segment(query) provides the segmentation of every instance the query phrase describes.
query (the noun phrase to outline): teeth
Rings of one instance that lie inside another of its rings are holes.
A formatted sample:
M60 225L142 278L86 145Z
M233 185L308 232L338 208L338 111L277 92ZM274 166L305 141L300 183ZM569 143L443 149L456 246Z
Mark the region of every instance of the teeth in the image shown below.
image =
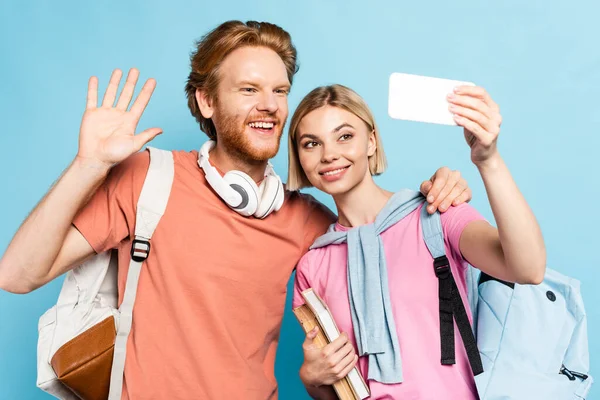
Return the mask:
M264 129L272 129L274 125L274 123L270 122L252 122L248 124L250 125L249 126L253 128Z
M333 175L338 173L344 170L346 168L342 168L338 169L335 170L331 171L329 171L322 174L324 175Z

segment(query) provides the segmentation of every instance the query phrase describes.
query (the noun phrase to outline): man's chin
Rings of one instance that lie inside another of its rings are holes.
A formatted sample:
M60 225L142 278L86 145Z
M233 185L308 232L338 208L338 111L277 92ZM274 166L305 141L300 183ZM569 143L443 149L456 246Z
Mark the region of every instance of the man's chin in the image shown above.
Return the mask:
M264 137L259 140L252 140L252 137L248 138L248 145L246 149L246 153L255 161L267 161L272 158L275 157L279 150L280 144L280 140L281 136L275 136L266 141Z
M254 161L261 162L267 161L275 157L278 152L279 148L279 144L275 144L277 145L270 146L252 147L245 149L249 159Z

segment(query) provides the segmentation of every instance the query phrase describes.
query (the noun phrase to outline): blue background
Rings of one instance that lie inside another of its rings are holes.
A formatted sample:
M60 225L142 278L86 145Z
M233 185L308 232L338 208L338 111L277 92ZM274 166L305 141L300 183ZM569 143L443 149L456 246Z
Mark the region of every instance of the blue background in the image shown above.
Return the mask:
M493 2L433 0L421 3L410 1L280 1L138 1L1 1L0 6L0 210L0 252L4 251L17 227L76 154L79 123L85 104L87 79L92 75L99 76L102 93L113 68L139 67L142 79L156 77L158 86L140 124L140 130L159 125L165 132L152 145L172 149L196 149L206 139L187 109L183 90L189 67L188 56L196 39L226 19L263 20L277 23L291 33L299 53L300 68L289 100L292 111L303 95L317 85L340 83L353 87L371 106L382 131L390 168L378 181L387 189L415 188L442 164L461 171L474 190L472 204L489 219L493 219L479 175L471 162L460 128L396 121L387 117L387 85L390 72L403 72L472 81L486 88L501 108L504 121L498 147L541 224L546 241L549 266L581 280L588 313L592 372L598 374L600 347L600 315L597 271L599 264L596 251L598 219L598 159L600 112L600 54L598 50L600 2L505 1ZM41 399L50 398L35 387L37 318L56 301L62 278L24 297L0 292L0 399ZM285 314L276 368L282 399L307 399L297 374L302 358L300 346L304 336L290 311ZM274 161L277 170L285 176L287 156L286 145ZM334 204L324 195L312 192L329 206ZM599 399L595 388L589 398Z

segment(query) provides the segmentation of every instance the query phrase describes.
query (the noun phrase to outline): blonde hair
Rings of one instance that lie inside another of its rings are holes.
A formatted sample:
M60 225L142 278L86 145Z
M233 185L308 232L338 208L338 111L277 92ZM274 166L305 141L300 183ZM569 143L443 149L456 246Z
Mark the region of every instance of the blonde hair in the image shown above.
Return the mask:
M294 74L298 71L297 60L297 52L291 41L290 34L278 26L270 23L251 21L244 23L240 21L227 21L204 36L197 44L196 50L190 55L191 69L185 88L189 109L198 122L202 131L206 133L210 139L216 140L216 129L211 119L204 118L201 113L195 95L197 89L204 90L212 101L216 101L217 87L219 83L219 68L225 57L235 50L244 46L266 47L277 53L285 65L290 84L292 83Z
M376 143L375 153L369 157L369 168L371 175L378 175L384 172L387 164L380 135L372 113L364 100L353 90L342 85L336 84L316 88L303 98L296 110L291 120L288 138L288 156L289 160L288 171L287 190L296 190L312 186L301 166L299 160L297 137L297 130L301 121L308 113L325 106L337 107L353 114L360 118L374 134Z

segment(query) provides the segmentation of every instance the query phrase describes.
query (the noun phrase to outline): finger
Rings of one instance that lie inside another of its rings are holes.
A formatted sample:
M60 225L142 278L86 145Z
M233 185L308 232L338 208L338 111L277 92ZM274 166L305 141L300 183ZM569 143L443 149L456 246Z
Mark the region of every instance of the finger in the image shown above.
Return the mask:
M461 85L454 88L453 92L457 94L465 94L470 96L474 96L482 99L483 100L486 96L489 97L486 90L483 87L470 85Z
M341 333L340 336L330 343L324 347L323 348L323 354L328 357L332 354L333 354L343 347L348 343L348 338L346 333Z
M318 332L318 328L316 325L313 329L306 333L306 336L302 346L304 350L310 349L313 344L313 340L316 336Z
M477 123L461 116L455 115L454 119L457 124L458 125L463 127L473 134L482 145L486 146L490 145L495 135L487 131Z
M440 167L435 173L433 177L432 175L431 181L433 182L431 187L427 196L427 200L430 204L434 202L437 198L440 192L443 188L450 173L450 169L446 167ZM430 212L436 211L435 210Z
M88 88L86 104L86 108L89 109L96 108L97 106L97 98L98 82L98 78L94 76L92 76L89 80L88 84Z
M305 342L310 343L312 343L312 341L316 336L318 333L318 328L316 325L313 329L306 333L306 335Z
M356 365L358 360L358 356L356 355L351 355L349 359L347 360L343 360L343 363L346 364L344 368L340 371L337 374L338 380L342 379L348 375Z
M440 191L438 195L430 206L428 206L428 212L432 207L434 211L438 209L443 200L447 198L451 191L456 185L460 178L460 173L457 171L452 171L448 176L445 182L444 186Z
M471 189L467 187L463 193L454 200L453 205L457 205L468 202L472 199L472 193Z
M118 88L122 75L122 71L119 69L115 69L112 74L104 96L102 104L102 107L112 107L115 101L116 95Z
M131 101L139 75L139 71L133 67L129 72L124 86L118 101L116 108L122 110L127 110Z
M492 112L489 106L481 100L477 98L468 96L463 96L452 94L448 95L448 102L452 105L460 106L474 110L478 111L490 119L492 116Z
M338 363L333 367L331 371L338 376L338 380L344 377L346 375L339 376L349 365L353 363L356 357L356 355L351 353L340 359Z
M433 184L430 179L425 181L424 180L420 186L420 191L424 196L428 196L427 195L431 189L431 188Z
M158 135L162 133L162 129L158 128L150 128L134 136L133 141L134 139L134 146L138 151L145 145L152 140Z
M327 357L330 367L334 367L337 365L345 358L349 355L351 355L355 354L354 348L352 344L348 342L348 343L341 348L337 351L329 356Z
M467 95L479 98L483 101L490 106L495 105L488 92L483 88L479 86L462 85L455 88L453 92L459 95Z
M153 79L148 79L141 90L133 104L130 111L138 120L144 111L149 101L156 86L156 81Z
M457 183L451 190L449 194L441 202L439 208L438 208L440 212L446 212L451 205L458 205L454 203L455 199L459 198L462 193L466 190L466 181L460 179Z
M480 112L472 109L459 106L455 105L450 105L449 109L453 114L461 116L469 119L477 123L490 133L496 134L497 131L499 131L499 126L494 126L494 122L489 118Z

